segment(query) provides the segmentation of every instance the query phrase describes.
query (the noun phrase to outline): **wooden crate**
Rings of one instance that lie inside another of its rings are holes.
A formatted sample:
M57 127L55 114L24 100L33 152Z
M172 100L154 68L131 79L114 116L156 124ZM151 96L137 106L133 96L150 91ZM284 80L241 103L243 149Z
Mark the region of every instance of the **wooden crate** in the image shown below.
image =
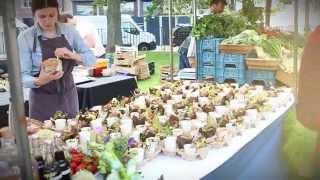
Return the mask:
M136 66L128 67L116 65L112 65L112 69L114 69L116 71L124 71L134 75L138 75L138 70Z
M276 79L280 82L290 87L295 87L296 83L296 77L294 73L289 73L285 72L281 69L277 71L276 74Z
M270 70L274 71L279 69L279 61L277 60L268 59L254 58L246 58L246 62L248 69L265 70Z
M138 70L138 74L137 79L140 80L148 79L150 76L149 66L148 64L145 60L141 59L142 60L138 60L135 64L135 66L136 66Z
M238 45L229 44L221 45L220 43L219 50L223 53L232 53L247 54L254 49L254 46L250 45L240 45L242 44Z
M115 60L115 64L121 66L129 66L129 67L133 66L138 62L142 60L143 62L146 56L144 53L144 55L136 56L133 58L125 58L127 59L120 58L116 58Z
M128 47L120 46L116 46L115 56L114 60L114 64L122 66L133 66L138 56L138 49L134 47Z
M160 78L161 80L165 80L170 79L171 75L171 70L170 66L166 65L162 66L160 68ZM177 68L173 68L173 76L176 76L178 71Z

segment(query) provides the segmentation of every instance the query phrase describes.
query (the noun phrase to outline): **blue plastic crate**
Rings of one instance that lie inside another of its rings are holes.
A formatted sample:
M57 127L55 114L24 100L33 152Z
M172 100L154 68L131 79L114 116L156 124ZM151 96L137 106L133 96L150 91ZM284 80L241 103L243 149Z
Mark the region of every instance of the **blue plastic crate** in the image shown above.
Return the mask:
M241 85L242 85L246 83L246 80L245 76L241 76L243 77L224 77L224 82L228 82L237 83Z
M223 74L225 78L234 77L241 77L245 78L246 72L245 74L245 69L236 68L230 67L225 67L224 70Z
M222 77L223 79L224 75L224 68L217 68L217 66L215 71L216 75L215 73L216 77Z
M220 54L216 54L216 59L215 64L216 68L223 69L224 65L223 58L222 60Z
M222 76L216 76L215 79L216 82L220 83L224 83L224 77Z
M215 80L217 80L215 81L219 83L232 82L237 83L241 85L243 85L246 81L245 77L244 76L240 77L230 77L216 76Z
M261 70L248 70L246 74L246 78L248 83L253 83L264 84L266 86L274 86L275 84L275 71Z
M215 52L215 53L219 54L219 47L220 43L225 39L222 38L206 38L208 39L203 39L197 40L197 46L198 50L200 50L202 52L207 51L211 52Z
M198 60L200 64L201 67L201 65L206 66L214 66L215 64L216 58L216 54L213 52L201 52L203 53L198 56Z
M215 77L215 67L213 66L204 66L197 68L197 78L200 79L205 79L210 77L213 78Z
M229 65L233 65L237 68L241 69L245 69L245 55L241 54L230 54L222 53L218 56L220 56L220 61L224 63L223 64L224 66Z

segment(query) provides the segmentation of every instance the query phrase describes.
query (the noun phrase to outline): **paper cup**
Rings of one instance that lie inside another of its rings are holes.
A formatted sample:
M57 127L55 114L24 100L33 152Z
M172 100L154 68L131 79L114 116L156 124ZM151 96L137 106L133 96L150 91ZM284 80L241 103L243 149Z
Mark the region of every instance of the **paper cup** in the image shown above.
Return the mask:
M196 154L196 148L191 144L185 144L184 147L184 152L186 156L190 157L194 157Z
M55 129L58 131L62 131L66 129L66 119L56 119L55 122Z
M79 132L80 145L86 145L87 143L90 139L91 133L88 131L83 131Z
M200 97L198 98L200 106L205 106L203 105L209 104L209 100L208 97Z
M159 117L159 121L161 124L165 124L168 120L168 117L166 116L159 116L158 119Z
M215 106L216 112L219 114L223 115L227 113L228 111L227 107L225 106Z
M97 129L102 128L102 125L103 119L95 119L97 120L93 120L90 122L92 130L93 129Z
M176 139L178 138L174 136L170 136L164 139L164 148L166 152L171 153L175 153L177 148Z
M207 121L208 117L207 113L203 112L196 112L197 120L199 120L205 122Z
M192 129L192 125L191 121L187 120L183 120L185 121L180 121L180 125L182 130L183 130L183 133L188 134L186 133L190 133Z
M120 120L116 117L110 117L108 118L107 119L107 123L108 127L110 127L114 124L118 122Z
M124 124L120 125L121 134L124 136L129 136L132 132L133 128L132 124L128 123L126 124Z
M179 128L175 129L172 130L173 136L177 136L175 137L182 135L183 134L183 130Z

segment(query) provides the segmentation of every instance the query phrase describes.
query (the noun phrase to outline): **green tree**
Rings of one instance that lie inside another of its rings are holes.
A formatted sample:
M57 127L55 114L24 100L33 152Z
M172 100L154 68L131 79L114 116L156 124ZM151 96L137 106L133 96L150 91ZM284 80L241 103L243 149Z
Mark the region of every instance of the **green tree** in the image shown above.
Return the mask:
M157 15L167 15L169 11L169 1L171 0L153 0L152 3L152 5L147 8L148 10L148 16ZM192 0L172 0L173 6L173 14L180 15L184 15L182 14L188 15L192 14ZM208 5L210 0L197 0L198 6L198 8L208 8Z
M121 24L121 12L120 10L121 0L95 0L94 3L95 6L107 6L107 52L114 52L115 48L115 45L122 45L122 41Z
M263 8L256 7L255 4L255 0L241 0L242 4L242 8L241 11L240 11L243 16L247 17L249 22L252 27L253 28L257 28L257 23L260 22L260 23L263 22Z

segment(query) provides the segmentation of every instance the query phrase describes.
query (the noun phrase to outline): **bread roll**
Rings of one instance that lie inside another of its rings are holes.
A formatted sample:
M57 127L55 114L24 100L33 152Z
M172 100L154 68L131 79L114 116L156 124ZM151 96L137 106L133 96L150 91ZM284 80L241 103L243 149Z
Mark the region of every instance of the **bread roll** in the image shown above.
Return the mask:
M48 59L44 61L43 60L43 64L44 72L51 74L49 73L60 72L62 71L62 64L61 60L59 60L55 58L50 58Z

